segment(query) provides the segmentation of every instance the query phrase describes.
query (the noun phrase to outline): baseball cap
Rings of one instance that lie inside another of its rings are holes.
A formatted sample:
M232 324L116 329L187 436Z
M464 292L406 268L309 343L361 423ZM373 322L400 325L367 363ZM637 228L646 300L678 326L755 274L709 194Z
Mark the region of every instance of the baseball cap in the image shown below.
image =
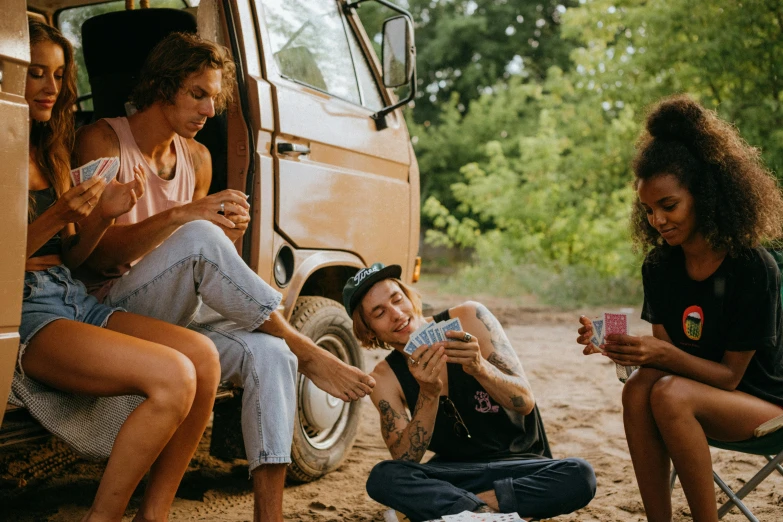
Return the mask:
M370 288L376 283L383 280L393 278L399 278L402 273L402 269L400 265L392 265L386 266L381 262L373 264L368 268L361 269L352 277L348 279L343 290L343 303L349 316L352 316L353 311Z

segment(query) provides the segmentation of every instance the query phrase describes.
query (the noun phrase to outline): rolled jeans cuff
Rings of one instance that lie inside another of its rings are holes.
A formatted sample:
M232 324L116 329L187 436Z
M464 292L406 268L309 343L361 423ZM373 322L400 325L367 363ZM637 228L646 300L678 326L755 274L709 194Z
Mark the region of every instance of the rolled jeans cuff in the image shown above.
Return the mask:
M463 497L453 504L448 513L443 514L458 514L467 511L472 512L481 506L486 505L486 503L473 494L468 492Z
M512 478L503 478L493 483L496 496L498 503L500 513L514 513L518 512L517 500L514 491Z

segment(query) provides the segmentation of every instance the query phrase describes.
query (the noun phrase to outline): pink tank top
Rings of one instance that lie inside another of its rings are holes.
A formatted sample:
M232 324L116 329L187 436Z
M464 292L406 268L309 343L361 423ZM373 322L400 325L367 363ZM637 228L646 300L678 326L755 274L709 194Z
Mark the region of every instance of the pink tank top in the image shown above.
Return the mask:
M163 211L191 202L195 188L195 171L187 141L179 135L175 136L174 143L176 154L176 165L174 177L170 180L161 179L155 171L151 168L138 147L131 131L126 117L104 119L116 133L120 144L120 165L117 180L122 183L130 182L134 178L133 167L140 163L147 175L146 191L132 210L116 219L116 224L127 225L134 224ZM136 260L117 272L97 274L84 270L79 271L78 276L86 285L89 292L101 301L105 298L117 277L124 273L139 260Z
M133 167L138 164L142 165L147 176L147 183L145 192L132 210L116 219L116 224L127 225L137 223L163 211L191 202L195 188L195 170L186 139L176 134L174 141L176 153L176 165L174 177L170 180L164 180L151 168L136 144L126 117L106 118L105 120L115 132L120 142L120 168L117 178L120 183L130 182L134 176Z

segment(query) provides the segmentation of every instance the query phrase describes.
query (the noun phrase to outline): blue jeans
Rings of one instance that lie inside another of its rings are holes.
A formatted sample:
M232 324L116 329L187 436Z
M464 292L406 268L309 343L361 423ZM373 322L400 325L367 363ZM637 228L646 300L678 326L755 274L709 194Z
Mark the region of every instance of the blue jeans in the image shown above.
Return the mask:
M104 302L112 306L120 306L131 312L152 317L195 330L207 336L216 344L220 357L222 379L243 388L242 427L246 453L251 471L261 464L282 464L291 462L290 453L297 405L296 400L297 359L282 339L255 331L280 304L281 296L248 267L237 253L234 245L218 227L206 221L196 221L184 225L113 284Z
M414 522L435 519L448 515L474 510L486 504L475 495L494 489L501 512L518 514L525 517L547 518L572 512L587 505L595 495L596 479L591 465L578 457L560 460L542 459L483 462L451 462L439 460L424 464L396 460L382 461L373 468L366 484L368 495L378 502L403 513Z

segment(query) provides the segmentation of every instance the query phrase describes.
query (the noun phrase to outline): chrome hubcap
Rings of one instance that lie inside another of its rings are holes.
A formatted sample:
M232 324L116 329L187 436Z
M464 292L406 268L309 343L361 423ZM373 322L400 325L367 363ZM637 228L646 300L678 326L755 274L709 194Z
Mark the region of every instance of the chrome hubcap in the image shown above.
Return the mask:
M310 379L300 375L298 389L300 420L304 436L313 447L320 449L329 449L341 436L346 427L350 410L350 405L332 396L314 385ZM350 362L348 351L343 341L338 337L332 334L327 334L316 340L316 344L333 354L345 362Z

